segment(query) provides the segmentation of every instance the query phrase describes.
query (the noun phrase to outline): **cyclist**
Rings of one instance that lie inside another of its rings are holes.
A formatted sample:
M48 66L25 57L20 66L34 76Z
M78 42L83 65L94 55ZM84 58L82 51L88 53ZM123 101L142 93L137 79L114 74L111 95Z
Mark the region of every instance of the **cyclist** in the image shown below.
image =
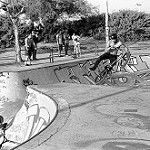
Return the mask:
M110 60L110 64L114 63L113 64L112 67L116 64L117 60L116 62L118 55L117 56L118 50L121 50L123 54L123 55L128 54L130 54L129 50L118 38L116 33L112 33L114 34L111 34L109 38L110 40L108 42L106 47L107 51L107 52L104 53L100 56L99 56L93 66L89 68L91 71L94 71L102 60L110 59L108 60ZM120 49L121 46L123 46L126 48L124 49Z

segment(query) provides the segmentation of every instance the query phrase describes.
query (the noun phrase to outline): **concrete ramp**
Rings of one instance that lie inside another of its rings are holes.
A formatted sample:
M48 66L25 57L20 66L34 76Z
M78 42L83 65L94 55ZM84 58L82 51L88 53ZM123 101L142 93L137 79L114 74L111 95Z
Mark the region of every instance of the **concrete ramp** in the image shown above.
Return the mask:
M63 99L67 102L69 107L63 103L58 102L58 112L57 116L51 125L47 127L47 129L39 134L35 137L29 140L20 147L17 148L20 150L36 150L38 149L43 150L47 149L58 150L71 150L75 149L86 150L121 150L122 148L126 150L146 150L150 149L150 137L149 128L150 120L149 122L150 106L149 100L150 94L150 88L128 87L116 87L91 85L91 86L84 84L61 83L59 84L54 84L39 86L32 86L37 90L47 94L55 99Z
M0 114L4 117L4 121L7 122L8 122L13 119L13 118L20 109L22 106L24 102L26 95L26 93L24 85L22 83L22 79L21 81L18 77L18 73L16 72L0 72Z
M6 137L11 141L4 144L5 150L17 146L16 149L49 149L51 148L55 150L68 149L97 149L108 150L113 147L117 149L120 147L131 147L131 149L136 149L136 146L150 148L149 145L149 95L150 63L148 54L131 55L131 58L124 70L119 70L109 78L101 85L96 85L95 79L99 70L101 70L103 66L99 66L96 71L90 72L88 69L95 60L95 58L87 58L65 62L59 62L51 64L47 64L41 67L36 67L32 66L27 68L22 68L15 71L1 72L0 81L0 93L2 105L1 113L4 117L5 122L9 122L15 115L15 119L12 126L6 131Z
M28 87L27 90L28 95L24 102L24 103L21 109L20 109L15 117L15 119L12 126L6 131L6 138L11 142L6 142L3 146L4 149L9 149L13 147L17 146L24 143L38 135L53 122L57 115L58 110L57 105L53 98L37 90Z

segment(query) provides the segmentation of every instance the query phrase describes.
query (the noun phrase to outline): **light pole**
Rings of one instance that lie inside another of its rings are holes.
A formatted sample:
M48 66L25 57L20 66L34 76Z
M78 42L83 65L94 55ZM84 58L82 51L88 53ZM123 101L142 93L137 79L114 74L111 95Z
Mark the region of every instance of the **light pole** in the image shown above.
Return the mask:
M137 7L138 7L138 11L141 12L141 5L142 7L141 3L136 3Z
M106 6L105 19L105 24L106 38L106 46L109 40L109 31L108 18L108 0L106 0Z

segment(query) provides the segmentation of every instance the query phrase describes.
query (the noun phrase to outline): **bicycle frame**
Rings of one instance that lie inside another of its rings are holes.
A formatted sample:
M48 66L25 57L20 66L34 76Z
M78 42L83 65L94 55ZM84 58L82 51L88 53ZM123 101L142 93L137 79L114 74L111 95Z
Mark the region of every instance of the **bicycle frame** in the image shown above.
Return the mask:
M106 78L107 80L108 76L109 78L112 73L113 66L117 63L118 63L120 64L121 67L121 62L119 63L119 61L121 60L125 60L124 56L125 57L126 56L122 54L124 53L121 53L116 60L117 61L115 61L112 63L105 66L103 71L101 71L98 75L97 73L97 77L95 79L96 84L102 84L105 80ZM126 65L129 59L129 57L126 61L125 65ZM119 66L118 64L117 66Z

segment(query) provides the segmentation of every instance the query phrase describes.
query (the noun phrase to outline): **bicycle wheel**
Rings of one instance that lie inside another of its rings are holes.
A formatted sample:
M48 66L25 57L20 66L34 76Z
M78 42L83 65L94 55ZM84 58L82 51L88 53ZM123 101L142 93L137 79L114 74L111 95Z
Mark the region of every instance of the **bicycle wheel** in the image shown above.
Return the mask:
M107 78L109 71L106 69L105 69L101 72L100 73L100 74L96 76L95 81L96 85L102 84L105 80Z
M124 68L126 66L130 59L131 54L130 53L126 53L124 56L123 55L120 63L120 66Z

